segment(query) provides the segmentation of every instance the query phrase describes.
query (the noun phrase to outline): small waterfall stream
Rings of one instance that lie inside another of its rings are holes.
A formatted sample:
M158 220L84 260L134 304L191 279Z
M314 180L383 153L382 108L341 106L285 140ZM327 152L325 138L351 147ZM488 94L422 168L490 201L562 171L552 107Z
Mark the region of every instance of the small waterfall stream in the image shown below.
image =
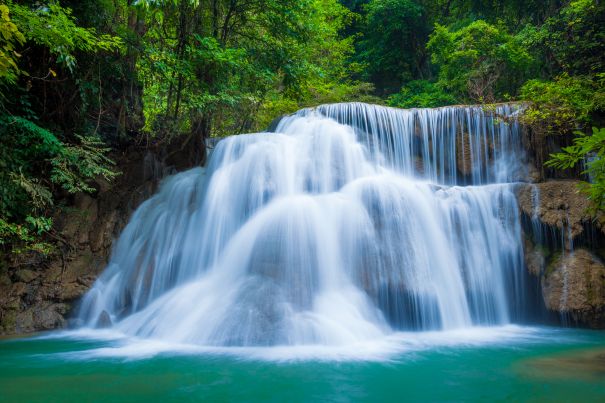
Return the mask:
M524 275L520 218L512 186L525 175L516 106L502 105L487 110L477 107L402 110L356 103L327 105L304 110L282 119L274 132L234 136L218 142L207 169L197 168L166 178L158 193L140 206L115 244L109 266L81 302L79 316L86 326L94 327L109 318L114 329L129 335L213 346L298 345L305 344L342 345L382 337L398 330L433 330L507 324L520 317L524 306Z

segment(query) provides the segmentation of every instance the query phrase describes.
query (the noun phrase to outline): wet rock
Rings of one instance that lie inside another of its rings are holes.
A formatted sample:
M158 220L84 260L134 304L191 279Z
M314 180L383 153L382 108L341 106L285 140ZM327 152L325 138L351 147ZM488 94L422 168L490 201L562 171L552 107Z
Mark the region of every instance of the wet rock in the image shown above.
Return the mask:
M526 238L524 244L524 249L525 261L527 269L532 275L536 276L540 276L543 272L545 268L546 260L544 254L544 252L537 247L530 241Z
M9 275L5 273L1 273L3 274L0 274L0 287L5 286L9 286L13 283L12 282Z
M93 284L96 280L96 276L94 275L86 275L77 279L78 284L80 284L85 287L88 288L92 287Z
M567 315L575 322L595 328L605 328L605 264L588 250L580 249L570 253L562 254L557 257L548 265L542 281L542 291L545 303L548 309Z
M118 212L119 211L115 210L110 213L107 216L95 231L91 235L91 249L93 252L97 252L103 249L109 248L111 244L113 237L114 230L118 221Z
M99 316L96 326L100 328L107 328L112 326L112 321L110 315L105 311L103 311Z
M34 306L24 311L17 314L15 320L15 332L20 333L27 333L41 331L51 330L64 327L67 323L64 316L69 310L69 305L62 303L47 303L42 305Z
M70 246L75 247L78 245L87 245L89 242L90 232L96 228L96 223L98 219L98 201L89 195L83 194L79 194L75 196L73 207L65 208L54 217L55 225L63 239L69 240Z
M590 203L585 194L581 193L578 187L580 181L568 180L557 180L542 183L522 185L517 188L517 199L522 213L530 217L536 217L543 226L554 228L570 235L572 239L566 239L568 251L571 247L570 240L574 240L584 234L585 225L593 221L588 211Z
M110 191L112 187L112 183L111 183L104 178L102 177L98 177L95 181L95 187L98 189L99 193L104 193Z
M419 157L415 157L414 162L414 167L416 172L420 175L421 175L425 174L425 170L424 161Z
M69 306L66 304L53 304L41 309L34 309L33 316L33 326L36 331L50 330L63 327L66 325L66 321L63 316L69 311Z
M560 314L562 318L583 326L598 328L605 328L605 265L595 254L602 239L598 236L603 230L589 213L590 202L578 187L579 181L563 180L556 180L532 185L522 185L517 190L518 203L523 215L531 220L531 228L526 228L524 243L525 264L529 272L540 279L543 300L547 309Z
M541 174L539 170L532 164L527 164L525 168L525 170L526 170L524 179L531 183L535 183L540 181L541 179Z
M21 282L17 282L17 283L12 284L10 294L12 296L20 297L26 294L27 292L27 286L26 284Z
M30 333L35 331L34 321L33 316L33 311L30 309L19 313L15 316L14 323L14 329L7 329L8 331L12 331L15 333Z
M472 173L473 167L471 155L470 137L468 133L463 133L456 138L456 163L459 173L465 176L471 175Z
M39 273L32 270L24 269L22 270L18 270L15 274L16 279L21 282L25 283L29 283L38 278L39 274Z
M28 252L8 257L0 263L0 334L17 334L66 327L66 316L70 307L90 288L107 263L113 240L127 223L129 217L136 208L154 192L162 176L175 171L163 162L169 150L154 150L155 157L134 149L112 156L121 174L110 183L101 178L95 180L94 186L97 190L94 195L82 194L68 197L64 202L67 207L57 209L53 219L56 236L47 241L55 243L55 253L49 256ZM191 168L191 163L184 159L185 154L169 153L184 168ZM175 149L180 150L180 144L175 144Z
M88 289L88 287L76 282L72 283L65 284L60 287L60 291L58 295L59 299L66 301L71 301L76 299L84 295Z

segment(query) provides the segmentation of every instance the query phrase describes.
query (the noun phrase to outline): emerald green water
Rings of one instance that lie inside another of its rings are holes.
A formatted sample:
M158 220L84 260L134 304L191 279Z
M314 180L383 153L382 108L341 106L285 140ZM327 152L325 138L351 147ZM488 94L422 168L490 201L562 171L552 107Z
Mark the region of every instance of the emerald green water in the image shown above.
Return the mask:
M605 332L570 329L506 327L501 329L481 329L462 332L407 333L398 335L386 343L337 349L324 348L205 349L188 346L172 346L120 338L95 339L94 334L71 334L49 337L0 341L0 402L42 401L277 401L486 401L605 401Z

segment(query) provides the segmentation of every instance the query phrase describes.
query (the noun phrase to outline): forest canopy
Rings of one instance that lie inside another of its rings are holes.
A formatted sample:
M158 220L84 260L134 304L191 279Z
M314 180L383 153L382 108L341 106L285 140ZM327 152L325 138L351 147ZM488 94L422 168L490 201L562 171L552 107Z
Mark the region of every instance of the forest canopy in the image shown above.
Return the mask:
M564 135L591 137L591 127L602 127L605 107L605 3L595 0L124 0L5 0L0 10L0 247L46 249L39 239L42 234L52 232L52 209L59 199L71 193L96 191L91 180L100 176L110 179L116 176L110 152L134 145L152 146L173 143L201 151L204 138L264 130L274 118L305 106L344 101L365 101L399 107L434 107L455 104L521 101L528 105L523 119L540 138ZM592 152L585 147L595 142L580 140L569 151ZM552 166L568 166L577 159L560 157ZM602 145L596 144L594 152L602 153Z

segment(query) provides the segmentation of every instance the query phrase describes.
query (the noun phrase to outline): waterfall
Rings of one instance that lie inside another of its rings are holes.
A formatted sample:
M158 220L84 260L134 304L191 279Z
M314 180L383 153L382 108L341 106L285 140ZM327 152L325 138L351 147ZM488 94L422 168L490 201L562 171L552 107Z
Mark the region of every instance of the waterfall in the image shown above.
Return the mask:
M215 146L209 165L166 178L158 193L139 207L116 243L107 268L81 302L79 317L87 327L107 323L125 334L205 345L228 346L316 344L339 345L378 338L400 330L435 330L506 324L518 318L523 306L523 265L520 218L513 190L514 182L523 179L524 171L517 106L503 105L488 109L473 107L404 110L354 103L307 108L282 119L273 132L227 137Z

